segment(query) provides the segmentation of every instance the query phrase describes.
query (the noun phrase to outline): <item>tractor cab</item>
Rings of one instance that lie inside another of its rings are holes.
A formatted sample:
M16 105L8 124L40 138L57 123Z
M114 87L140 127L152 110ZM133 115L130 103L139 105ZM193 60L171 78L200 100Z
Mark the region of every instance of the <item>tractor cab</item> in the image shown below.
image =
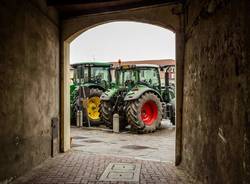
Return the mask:
M120 66L120 67L116 69L116 82L117 86L122 86L127 88L130 89L137 85L144 85L159 91L161 90L160 82L159 67L156 65L142 64L139 64L135 65L128 65Z
M75 84L82 85L95 85L104 89L109 88L110 86L111 80L110 67L113 65L109 63L100 63L94 62L96 63L84 63L74 64L70 66L74 69L73 72L74 72L73 76L73 81Z

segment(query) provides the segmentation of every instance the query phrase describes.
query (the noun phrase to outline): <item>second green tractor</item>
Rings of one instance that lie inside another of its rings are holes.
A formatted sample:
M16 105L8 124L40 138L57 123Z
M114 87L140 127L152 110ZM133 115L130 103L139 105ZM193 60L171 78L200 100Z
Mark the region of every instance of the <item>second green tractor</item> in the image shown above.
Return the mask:
M170 94L174 94L174 89L169 85L168 74L166 71L165 76L165 83L164 87L161 86L160 75L159 69L164 70L164 67L161 68L157 65L128 65L115 68L115 85L114 85L103 93L100 98L101 100L100 114L103 121L106 125L112 128L113 124L113 114L118 113L120 118L120 129L124 129L126 126L130 125L132 129L138 132L143 133L148 133L153 132L161 126L162 118L167 118L171 120L172 124L175 124L175 108L173 102L175 98Z
M111 87L111 69L112 63L94 62L83 62L81 63L71 65L73 72L72 84L70 86L70 95L71 117L71 124L76 126L77 111L83 111L83 119L87 126L87 121L90 126L95 125L101 125L100 112L99 108L100 106L100 97L103 92L107 89Z

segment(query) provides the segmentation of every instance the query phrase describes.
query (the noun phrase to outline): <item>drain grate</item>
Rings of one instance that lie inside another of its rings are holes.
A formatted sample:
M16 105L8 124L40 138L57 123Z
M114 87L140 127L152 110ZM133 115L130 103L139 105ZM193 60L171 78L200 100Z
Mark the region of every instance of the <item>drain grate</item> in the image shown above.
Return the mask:
M137 163L110 163L100 178L99 181L120 181L135 182L139 182L139 178L140 174L141 164Z
M124 164L113 164L112 168L110 169L115 170L121 170L130 171L134 171L136 167L136 165L132 164L126 164L122 163Z
M134 175L134 173L132 172L127 173L126 171L126 173L118 172L110 172L107 177L108 178L113 180L114 179L119 179L126 180L126 182L129 178L129 180L133 179Z

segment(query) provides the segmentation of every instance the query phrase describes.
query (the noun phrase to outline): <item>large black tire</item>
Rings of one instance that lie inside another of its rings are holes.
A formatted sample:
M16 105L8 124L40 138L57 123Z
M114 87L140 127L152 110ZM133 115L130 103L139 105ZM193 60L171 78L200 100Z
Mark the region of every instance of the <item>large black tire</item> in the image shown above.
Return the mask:
M69 103L71 103L70 110L70 122L71 122L70 124L74 126L78 125L77 124L76 120L78 108L77 101L78 92L77 90L76 95L75 97L77 97L72 99L74 100Z
M175 125L175 116L173 116L170 118L170 122L173 124L171 125Z
M89 121L91 126L97 126L101 124L101 122L102 124L101 119L100 115L98 119L92 119L89 115L87 118L86 114L87 114L85 111L84 116L84 120L87 126L88 124L88 119ZM99 89L95 88L91 88L89 93L88 98L90 101L91 97L96 97L100 98L101 94L102 96L103 91ZM100 105L96 108L98 108L97 110L99 113L100 109L99 111L100 108Z
M171 112L170 123L171 121L172 125L175 125L175 115L176 117L175 110L175 98L171 100L170 104L172 105Z
M77 109L76 105L75 105L71 107L70 112L71 113L70 115L71 121L70 119L71 125L76 126L77 122L76 124Z
M112 116L111 109L111 105L109 101L101 101L100 114L101 112L100 116L101 114L101 118L104 124L108 127L112 129L113 128L112 123L113 118Z
M129 103L127 107L127 120L129 124L133 127L133 129L140 133L147 133L154 132L160 126L162 118L163 113L162 110L162 105L159 98L154 94L150 92L146 93L145 93L138 99ZM155 112L156 109L157 111L156 115L155 113L155 118L153 118L153 121L151 121L150 125L146 123L142 120L142 109L145 103L150 103L154 104L155 109L152 108L152 112ZM140 122L141 126L137 126L138 123L136 122Z
M106 126L112 129L113 127L113 117L112 108L111 110L112 105L111 105L110 101L101 101L101 109L100 107L101 112L101 116L102 120ZM126 129L124 128L128 125L126 119L126 117L123 112L122 115L120 112L119 117L119 129L120 131Z

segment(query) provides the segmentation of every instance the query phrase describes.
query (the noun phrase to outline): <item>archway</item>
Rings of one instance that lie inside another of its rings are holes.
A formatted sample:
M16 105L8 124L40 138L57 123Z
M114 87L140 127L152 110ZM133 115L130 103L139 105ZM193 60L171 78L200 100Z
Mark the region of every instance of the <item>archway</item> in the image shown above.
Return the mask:
M61 47L62 52L61 59L61 128L61 151L67 151L70 147L70 127L69 118L69 80L68 82L69 74L69 46L72 40L73 40L79 35L83 32L89 29L98 25L103 24L114 21L133 21L146 23L155 25L160 26L164 28L173 30L176 34L176 94L177 98L176 105L176 155L175 163L177 165L181 162L181 150L182 146L181 143L182 139L181 135L182 131L182 107L183 85L183 59L184 53L183 40L183 23L182 25L183 18L180 13L181 5L170 5L168 6L154 7L150 8L130 10L105 14L101 14L89 16L84 16L66 20L63 23L63 29Z

